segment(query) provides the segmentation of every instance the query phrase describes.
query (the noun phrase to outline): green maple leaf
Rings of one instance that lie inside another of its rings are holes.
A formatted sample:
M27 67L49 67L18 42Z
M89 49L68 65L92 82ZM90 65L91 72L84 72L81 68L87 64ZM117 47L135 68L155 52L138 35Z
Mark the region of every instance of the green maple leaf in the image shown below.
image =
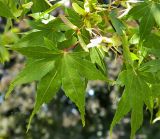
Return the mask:
M71 101L75 103L79 110L81 114L81 117L83 125L85 125L85 117L84 119L85 111L85 94L86 82L85 77L89 80L96 80L98 79L103 80L107 80L105 76L99 71L96 68L94 64L93 64L89 61L82 58L84 52L80 53L82 52L68 53L65 52L59 56L60 57L55 60L56 65L50 73L43 78L41 80L39 84L37 92L36 103L34 109L30 118L29 125L34 115L39 109L42 104L47 102L53 98L58 90L60 89L62 83L62 88L67 96L71 99ZM48 86L46 82L47 82L48 79Z
M117 81L117 83L118 83L125 86L125 88L122 96L118 104L118 107L115 115L112 122L110 130L112 134L113 127L114 127L125 115L131 111L131 139L133 139L136 132L140 127L142 125L143 119L143 107L145 103L150 110L152 109L152 105L150 101L151 95L151 91L148 85L145 81L143 75L137 71L132 70L134 69L129 69L121 72Z
M85 117L84 119L85 111L85 96L86 80L103 80L108 81L108 80L96 67L93 63L85 58L88 54L85 52L67 52L60 50L57 49L55 45L51 45L53 44L47 39L45 39L45 43L50 46L44 47L14 47L14 51L15 50L23 54L28 58L34 59L37 63L30 64L24 68L24 69L12 83L7 94L7 96L8 96L16 85L20 85L21 84L30 82L35 80L39 80L38 86L37 89L36 101L34 109L31 115L27 129L29 129L30 124L34 115L38 112L40 108L43 103L47 103L54 97L61 86L65 93L71 100L71 101L75 103L79 110L81 114L81 117L83 125L85 125ZM41 64L38 62L41 60L46 61L41 65L45 68L40 67Z

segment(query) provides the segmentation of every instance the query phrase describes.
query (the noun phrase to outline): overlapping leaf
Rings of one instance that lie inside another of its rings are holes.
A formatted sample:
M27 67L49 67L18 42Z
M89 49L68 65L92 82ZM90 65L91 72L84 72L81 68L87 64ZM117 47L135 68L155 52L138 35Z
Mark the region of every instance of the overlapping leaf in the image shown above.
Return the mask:
M105 55L102 49L94 47L90 49L90 55L92 62L98 64L99 67L100 65L100 67L104 72L105 74L106 68L104 60Z
M115 29L118 35L123 35L124 33L123 32L125 29L125 27L121 20L117 18L115 12L113 11L111 11L109 15L111 21L113 25L113 26Z

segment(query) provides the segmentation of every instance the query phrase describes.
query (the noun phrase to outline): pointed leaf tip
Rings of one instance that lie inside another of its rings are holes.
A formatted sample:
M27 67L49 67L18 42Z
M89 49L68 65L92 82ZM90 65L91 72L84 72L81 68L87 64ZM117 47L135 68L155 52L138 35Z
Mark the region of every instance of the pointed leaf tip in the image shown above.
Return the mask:
M13 90L14 89L14 85L11 83L7 92L5 96L5 99L7 99Z
M35 111L33 109L31 116L30 115L29 121L27 125L27 128L26 133L29 131L33 117L35 113Z

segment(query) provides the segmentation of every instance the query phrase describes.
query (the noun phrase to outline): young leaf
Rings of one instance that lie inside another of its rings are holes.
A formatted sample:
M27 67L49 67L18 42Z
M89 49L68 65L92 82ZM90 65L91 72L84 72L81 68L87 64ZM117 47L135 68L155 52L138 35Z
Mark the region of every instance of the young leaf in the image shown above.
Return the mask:
M66 8L65 12L66 14L67 15L68 15L69 22L70 21L75 25L80 28L83 24L81 16L72 9L70 8Z
M89 51L85 42L83 38L81 33L80 32L77 34L79 42L82 48L87 52L89 52Z

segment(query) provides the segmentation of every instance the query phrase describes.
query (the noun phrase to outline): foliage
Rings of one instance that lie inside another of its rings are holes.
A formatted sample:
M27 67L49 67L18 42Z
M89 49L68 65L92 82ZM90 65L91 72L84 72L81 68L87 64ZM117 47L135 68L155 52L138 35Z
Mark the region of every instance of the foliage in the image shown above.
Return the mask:
M113 85L117 85L124 86L124 91L118 104L117 111L113 119L111 126L111 134L113 128L125 115L131 111L131 139L133 139L137 130L139 129L143 121L143 117L144 105L151 114L151 121L156 122L159 118L159 110L156 115L153 115L153 109L159 107L159 91L156 90L160 87L159 80L160 67L159 60L159 42L160 34L159 30L160 22L159 16L160 12L160 7L159 0L129 1L111 1L102 3L102 1L92 0L83 0L85 1L72 0L72 7L65 7L64 2L66 1L50 2L47 0L35 1L37 0L15 0L14 2L11 0L0 0L0 16L5 17L7 21L4 34L5 33L14 26L13 21L18 22L18 21L26 18L30 28L28 32L22 33L21 38L16 41L5 43L1 43L2 46L0 50L1 58L1 62L8 60L9 55L6 49L17 51L27 57L27 65L12 82L6 95L7 98L15 86L27 83L34 81L38 81L36 100L35 106L29 121L28 128L35 113L37 113L43 103L47 103L55 96L57 91L61 88L63 89L66 95L78 108L80 112L83 125L85 125L85 89L89 80L102 80ZM104 57L111 51L115 52L115 56L123 56L124 65L118 78L115 82L107 78L107 70L104 61ZM60 7L65 12L56 17L51 12ZM5 39L2 37L1 42Z

